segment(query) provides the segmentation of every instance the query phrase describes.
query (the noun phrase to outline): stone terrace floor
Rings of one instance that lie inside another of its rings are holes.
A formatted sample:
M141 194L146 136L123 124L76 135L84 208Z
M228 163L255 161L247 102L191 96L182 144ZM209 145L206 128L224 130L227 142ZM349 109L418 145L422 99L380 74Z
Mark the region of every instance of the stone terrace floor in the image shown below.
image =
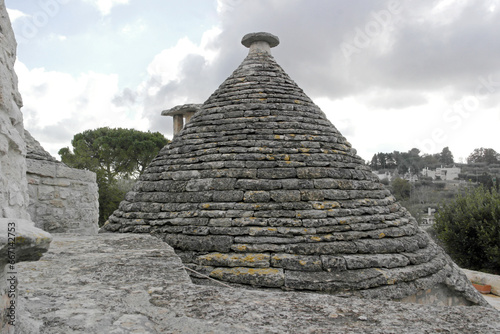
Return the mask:
M352 298L345 298L309 293L251 290L196 285L192 284L180 260L168 245L151 236L132 234L101 234L96 236L56 235L49 251L39 262L24 262L17 265L19 284L18 333L65 333L286 333L500 333L500 314L497 310L481 307L439 307Z

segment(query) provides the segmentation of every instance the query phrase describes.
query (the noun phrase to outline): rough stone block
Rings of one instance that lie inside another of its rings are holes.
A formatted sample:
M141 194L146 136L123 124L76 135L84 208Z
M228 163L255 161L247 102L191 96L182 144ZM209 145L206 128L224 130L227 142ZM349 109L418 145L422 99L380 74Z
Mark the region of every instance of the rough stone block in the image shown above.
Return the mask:
M320 255L351 254L357 253L358 248L354 242L348 241L336 241L332 242L305 243L296 244L288 245L287 253L307 255L320 254Z
M249 252L253 253L270 252L284 252L287 248L288 247L284 244L279 244L281 245L269 243L267 244L254 244L236 243L231 246L231 250L235 252Z
M367 254L363 255L345 255L344 257L348 269L378 268L389 268L402 267L408 265L409 261L407 257L403 255L397 254Z
M233 244L233 237L227 236L217 236L213 235L201 236L196 236L177 234L168 234L163 237L165 242L166 242L174 248L179 249L185 251L190 251L209 252L213 251L222 252L228 252Z
M242 218L236 218L232 219L232 226L266 226L267 224L267 220L262 218L250 217L244 217Z
M325 218L328 216L327 215L326 211L318 210L299 210L301 211L297 211L296 216L297 218L306 219L316 219Z
M280 179L293 178L297 176L297 171L293 168L262 168L257 170L257 176L258 178L267 179Z
M214 191L213 196L213 201L216 202L238 202L243 200L244 196L244 192L242 191L233 190L229 190L227 191Z
M342 271L322 272L308 272L285 270L285 287L288 288L302 290L314 290L332 292L338 292L348 290L353 290L366 289L378 286L385 283L385 279L382 273L374 269L367 269L363 270Z
M265 191L248 191L244 193L244 198L242 199L246 202L254 203L265 202L269 202L269 201L271 197L269 192Z
M235 239L235 243L246 243L267 244L267 243L274 244L290 244L302 242L304 241L304 237L299 236L293 237L279 237L251 236L246 236L242 237L236 237Z
M256 268L237 267L233 268L217 268L210 273L210 277L234 283L245 284L256 286L273 287L280 287L284 285L285 279L283 269L273 268Z
M3 268L9 261L8 251L15 255L15 262L28 261L36 261L48 250L53 237L49 233L35 227L33 222L27 220L19 219L0 218L0 268Z
M300 191L296 190L279 190L275 191L270 191L270 196L273 201L278 202L297 202L301 200L301 195Z
M307 189L303 190L300 190L301 199L304 201L320 201L324 200L324 197L323 190Z
M291 270L304 271L322 271L322 262L319 256L304 256L282 253L277 254L273 254L271 258L271 265L274 267L278 267Z
M270 267L270 255L261 253L229 253L225 254L219 253L209 253L209 254L198 256L195 260L196 263L206 266L221 267Z
M241 179L237 181L235 185L235 189L252 190L260 191L267 190L271 190L280 189L281 187L281 182L278 180L270 180L250 179Z
M346 261L343 256L339 256L321 255L321 258L323 269L329 272L332 271L343 271L347 269Z

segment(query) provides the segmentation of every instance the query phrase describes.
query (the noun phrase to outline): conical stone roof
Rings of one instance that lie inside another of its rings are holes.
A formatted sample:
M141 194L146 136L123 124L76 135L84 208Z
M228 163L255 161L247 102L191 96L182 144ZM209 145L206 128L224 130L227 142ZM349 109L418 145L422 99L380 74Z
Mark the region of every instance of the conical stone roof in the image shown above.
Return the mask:
M222 281L261 287L316 291L338 294L422 302L439 302L443 304L485 304L484 300L473 288L458 268L439 247L434 244L418 226L415 220L379 181L351 146L320 110L275 61L270 52L270 47L279 44L278 38L265 32L246 35L242 43L250 48L249 54L235 71L209 98L180 133L160 152L103 228L108 231L155 234L174 247L186 265Z

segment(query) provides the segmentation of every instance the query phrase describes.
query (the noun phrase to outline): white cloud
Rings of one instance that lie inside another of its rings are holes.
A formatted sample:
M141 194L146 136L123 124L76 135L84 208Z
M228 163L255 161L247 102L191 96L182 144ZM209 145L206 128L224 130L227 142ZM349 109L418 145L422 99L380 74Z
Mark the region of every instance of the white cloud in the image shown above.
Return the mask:
M221 31L217 28L212 28L204 33L200 43L196 44L185 38L180 39L174 47L165 50L156 56L147 68L149 79L133 89L126 89L127 97L119 87L119 76L115 74L105 74L93 72L82 73L77 76L66 73L37 68L29 69L21 62L17 62L15 68L19 78L19 89L23 97L24 105L23 109L25 128L29 130L35 138L41 142L44 148L58 159L57 151L61 148L69 145L74 135L83 131L106 126L130 128L146 131L160 124L164 127L169 122L167 118L159 116L162 110L174 105L190 102L189 87L180 87L171 94L165 91L165 86L172 82L179 82L189 76L183 72L191 68L189 64L193 56L201 58L205 68L218 57L218 50L209 47ZM53 38L64 39L54 33ZM168 99L168 106L162 101ZM150 101L160 101L155 103Z
M121 30L122 33L128 37L135 37L147 30L148 27L141 18L135 22L126 24Z
M215 38L220 34L221 30L217 27L204 32L200 45L197 45L192 42L186 37L180 39L174 47L164 50L159 54L155 56L153 60L148 67L147 71L150 76L160 78L159 85L164 85L170 82L183 79L182 68L181 64L189 55L197 55L203 57L207 66L218 56L218 50L213 50L208 47Z
M145 131L149 125L148 121L140 117L141 113L137 110L131 110L134 106L127 105L117 106L111 102L119 92L118 83L118 75L113 74L109 75L92 72L84 73L76 77L66 73L48 71L42 68L29 69L22 63L18 61L15 68L19 78L19 89L23 97L24 107L22 108L25 126L44 147L48 151L58 159L57 152L62 147L69 146L73 136L82 131L106 126L115 127L133 128Z
M13 23L18 19L22 18L23 17L28 17L28 15L19 10L13 9L6 8L11 21L11 23Z
M106 15L110 14L111 11L114 6L119 5L128 4L130 0L84 0L89 3L90 3L96 7L100 11L102 15Z
M242 4L243 0L217 0L217 11L219 14L225 12L230 11Z

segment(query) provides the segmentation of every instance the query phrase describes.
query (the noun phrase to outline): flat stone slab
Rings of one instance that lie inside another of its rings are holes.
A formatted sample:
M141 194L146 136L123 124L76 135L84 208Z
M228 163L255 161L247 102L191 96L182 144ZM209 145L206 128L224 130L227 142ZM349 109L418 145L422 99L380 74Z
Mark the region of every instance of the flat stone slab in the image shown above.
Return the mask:
M125 234L102 234L95 236L55 235L49 251L37 262L18 263L19 288L18 333L201 333L429 333L442 332L465 333L492 333L500 331L500 314L496 310L483 307L442 307L340 297L310 293L252 290L211 286L201 286L192 284L181 261L168 245L149 235Z

